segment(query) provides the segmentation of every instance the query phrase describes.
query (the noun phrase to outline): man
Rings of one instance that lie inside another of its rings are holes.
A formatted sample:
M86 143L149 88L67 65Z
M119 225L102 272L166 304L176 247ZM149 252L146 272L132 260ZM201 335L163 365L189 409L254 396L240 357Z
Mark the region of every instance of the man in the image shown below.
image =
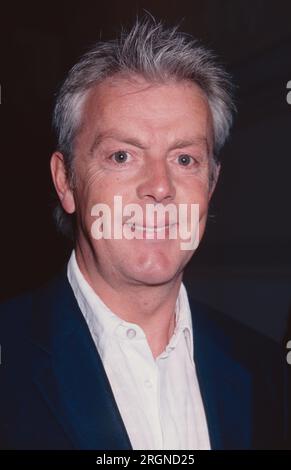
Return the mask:
M218 154L229 133L234 108L229 77L215 61L210 52L175 28L168 30L151 20L136 23L128 34L123 33L119 40L96 44L71 70L58 95L54 115L58 146L51 158L52 177L60 203L56 211L56 218L61 229L74 238L75 247L68 264L56 279L40 290L9 301L2 306L0 320L2 363L0 370L0 448L27 449L194 449L277 448L283 444L283 392L280 361L272 344L221 314L188 298L182 279L183 272L204 232L209 202L216 185L220 168ZM122 231L112 233L113 213L119 201L129 209L118 218ZM160 210L169 205L170 209L164 212L164 219L145 219L148 207ZM183 228L196 238L184 250L181 244L187 239L178 228ZM191 207L199 207L198 217L193 221ZM184 205L187 209L186 220L178 210Z

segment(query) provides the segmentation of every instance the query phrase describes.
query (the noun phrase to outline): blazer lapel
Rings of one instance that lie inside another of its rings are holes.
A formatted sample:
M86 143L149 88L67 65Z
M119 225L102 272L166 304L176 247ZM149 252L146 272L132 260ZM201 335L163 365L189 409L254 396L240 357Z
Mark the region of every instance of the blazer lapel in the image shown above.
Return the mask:
M104 368L84 318L79 308L66 276L65 269L57 279L54 284L39 296L34 305L33 340L43 351L35 372L35 383L49 406L77 449L132 449L130 441L116 403Z
M251 402L252 385L249 371L242 367L236 360L231 347L231 340L219 325L219 319L213 320L209 315L206 307L190 299L192 316L194 345L194 359L208 426L209 435L212 449L246 449L251 448L252 429Z

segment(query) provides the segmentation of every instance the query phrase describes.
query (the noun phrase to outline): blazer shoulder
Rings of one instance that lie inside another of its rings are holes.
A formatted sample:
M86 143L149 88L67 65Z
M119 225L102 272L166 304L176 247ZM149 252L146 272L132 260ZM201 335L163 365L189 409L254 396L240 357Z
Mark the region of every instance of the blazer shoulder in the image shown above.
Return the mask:
M262 363L273 362L274 358L283 365L285 359L282 344L267 336L261 332L242 322L226 313L207 304L196 300L189 296L194 332L197 327L197 334L201 333L212 341L212 343L221 346L224 350L229 352L244 362L252 365L255 359Z
M19 335L24 336L30 324L32 314L35 309L35 304L38 303L43 313L44 313L52 298L58 294L58 290L61 290L66 281L65 267L60 272L37 288L31 289L23 293L17 295L0 303L0 342L6 342L12 333L15 342L15 336Z
M33 295L34 291L29 291L11 298L0 303L0 337L8 333L11 328L15 332L19 331L23 331L23 324L25 323L25 319L31 310L32 306Z

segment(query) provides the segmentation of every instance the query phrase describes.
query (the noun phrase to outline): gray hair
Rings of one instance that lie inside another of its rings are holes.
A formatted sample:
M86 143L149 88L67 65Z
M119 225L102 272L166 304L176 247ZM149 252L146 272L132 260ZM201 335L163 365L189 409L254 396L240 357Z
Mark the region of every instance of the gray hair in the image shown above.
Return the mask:
M213 120L213 149L212 162L217 163L219 153L228 136L232 124L235 107L232 96L233 92L233 86L229 75L218 62L213 52L202 46L198 40L185 33L178 31L178 27L166 28L162 23L148 17L137 21L129 32L122 31L120 38L105 42L99 41L86 53L82 56L76 65L71 69L58 94L53 115L53 126L57 139L57 150L63 153L67 174L72 185L74 175L73 168L74 146L75 138L82 123L82 108L89 90L102 81L117 74L128 75L138 74L150 81L166 82L173 79L178 81L187 80L196 83L203 90L207 97ZM54 216L57 227L62 233L73 238L73 225L75 217L66 213L59 202L54 212Z

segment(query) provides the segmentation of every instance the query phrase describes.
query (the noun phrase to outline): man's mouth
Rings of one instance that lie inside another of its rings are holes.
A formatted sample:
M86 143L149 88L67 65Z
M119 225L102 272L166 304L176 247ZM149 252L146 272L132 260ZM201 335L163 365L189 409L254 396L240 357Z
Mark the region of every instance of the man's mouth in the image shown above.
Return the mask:
M133 223L126 223L126 225L128 225L132 231L132 232L136 231L152 233L160 233L166 231L167 231L177 223L162 225L164 226L158 226L156 225L152 226L146 225L146 226Z

